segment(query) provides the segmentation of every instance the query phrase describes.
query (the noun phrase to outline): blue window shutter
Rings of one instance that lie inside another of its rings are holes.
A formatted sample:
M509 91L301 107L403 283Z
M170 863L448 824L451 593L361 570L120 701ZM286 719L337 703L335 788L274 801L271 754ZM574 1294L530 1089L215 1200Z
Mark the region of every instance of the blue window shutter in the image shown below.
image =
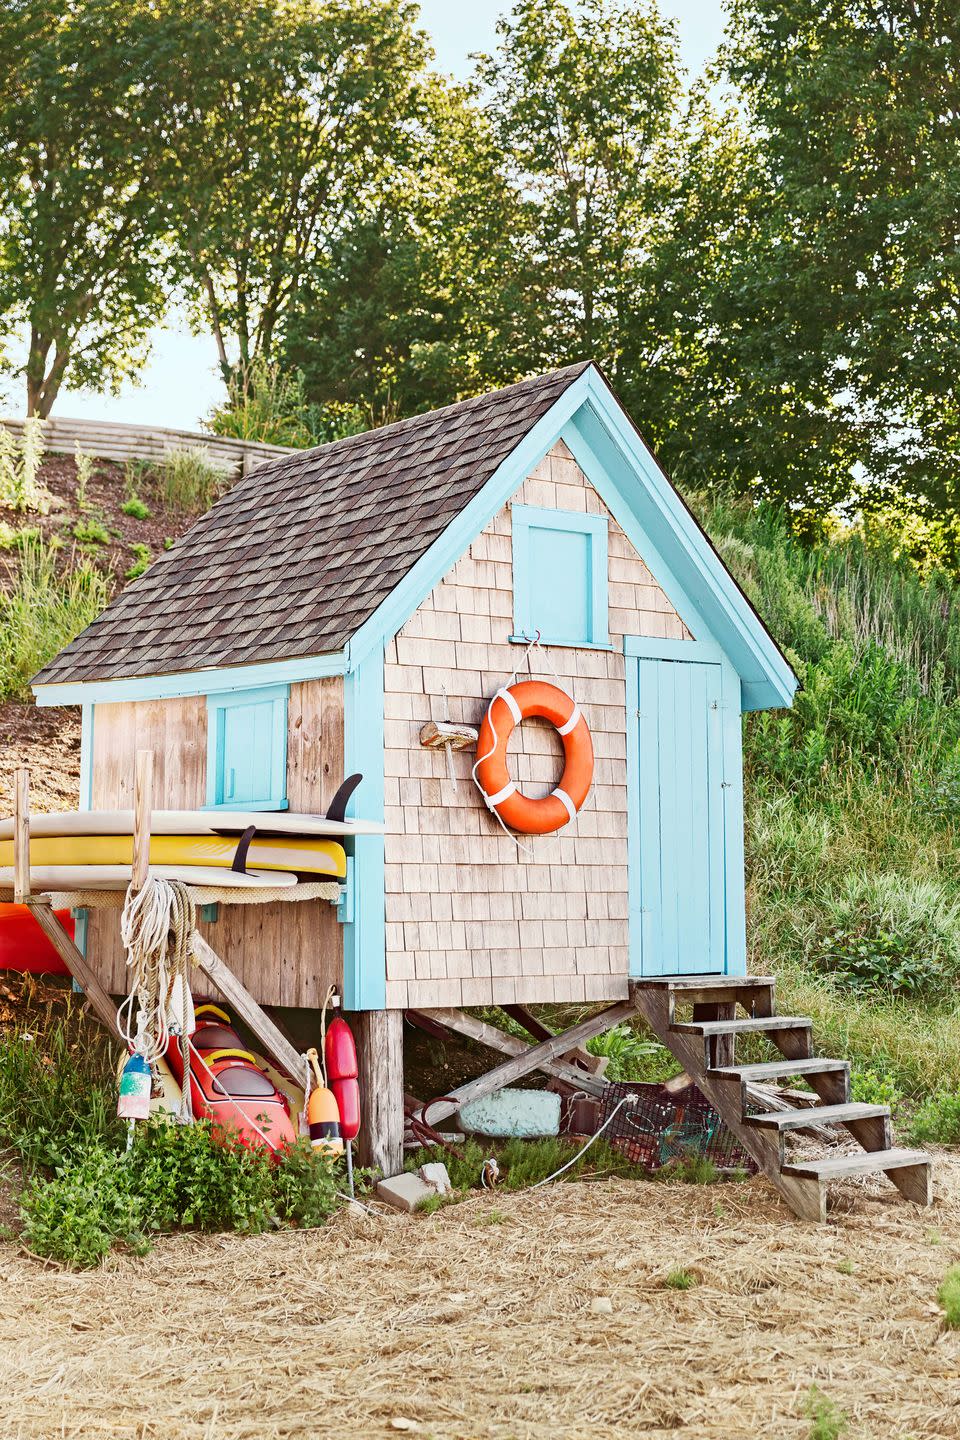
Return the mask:
M207 697L208 731L207 806L236 809L286 809L286 747L289 686L274 686Z
M607 581L607 517L516 505L512 507L515 639L530 638L539 630L543 642L576 646L605 646L609 645Z

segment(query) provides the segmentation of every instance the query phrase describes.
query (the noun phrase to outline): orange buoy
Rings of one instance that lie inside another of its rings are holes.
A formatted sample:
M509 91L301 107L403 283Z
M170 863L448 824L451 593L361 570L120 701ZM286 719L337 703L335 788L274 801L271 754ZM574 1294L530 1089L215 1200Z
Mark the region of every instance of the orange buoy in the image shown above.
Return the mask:
M324 1047L327 1077L339 1109L341 1137L345 1141L352 1141L359 1132L361 1121L357 1055L353 1036L347 1023L341 1016L335 1016L327 1028Z
M307 1058L313 1066L317 1082L311 1091L307 1106L307 1119L312 1147L332 1156L343 1154L344 1145L340 1125L340 1115L335 1095L325 1086L319 1064L319 1057L316 1048L311 1048L307 1053Z
M474 776L486 803L511 828L525 834L548 834L572 821L585 801L593 779L594 753L590 731L577 703L557 686L542 681L524 681L497 691L489 704L480 728ZM550 795L536 801L523 795L509 775L507 764L507 745L515 727L526 717L545 718L555 727L564 747L565 765L561 779Z

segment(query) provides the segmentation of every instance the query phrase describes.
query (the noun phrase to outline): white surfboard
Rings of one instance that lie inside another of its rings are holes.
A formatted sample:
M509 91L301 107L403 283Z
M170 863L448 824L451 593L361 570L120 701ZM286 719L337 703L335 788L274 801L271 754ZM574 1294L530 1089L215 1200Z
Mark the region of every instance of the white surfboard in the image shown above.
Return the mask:
M89 865L30 866L30 889L38 894L45 891L124 890L130 884L131 866ZM221 868L185 865L151 867L151 873L167 880L176 880L190 885L223 888L286 888L297 884L297 875L281 871L256 871L242 874ZM0 889L12 889L14 882L14 867L3 865L0 869Z
M187 835L240 834L253 824L260 835L292 835L337 838L385 833L385 825L374 821L360 820L333 821L321 816L288 812L259 812L204 810L153 810L149 829L156 835ZM39 837L81 835L128 835L134 832L133 810L97 811L90 810L30 815L30 833ZM0 820L0 840L11 839L14 832L14 819Z

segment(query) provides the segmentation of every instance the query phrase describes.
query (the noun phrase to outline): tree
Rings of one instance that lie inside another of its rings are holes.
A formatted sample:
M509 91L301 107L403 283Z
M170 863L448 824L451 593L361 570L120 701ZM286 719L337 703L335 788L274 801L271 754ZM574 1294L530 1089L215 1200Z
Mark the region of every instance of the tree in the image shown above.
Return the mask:
M615 380L619 374L623 338L628 330L666 196L658 155L671 134L680 86L674 26L660 18L654 0L623 6L607 0L584 0L575 13L561 0L521 0L498 25L500 44L495 55L480 59L479 76L487 91L487 110L507 162L509 178L527 209L539 286L546 298L542 338L542 362L553 363L586 356L603 362Z
M228 382L236 365L244 376L257 359L268 360L278 344L306 272L357 217L367 213L402 156L418 105L426 39L414 27L416 8L409 0L203 0L186 7L177 0L161 0L166 6L165 51L156 57L156 82L168 99L173 168L169 177L176 242L194 324L213 332L224 377Z
M776 353L772 362L786 384L797 373L823 377L860 463L854 475L844 452L847 495L866 503L884 503L892 496L933 510L958 510L960 475L960 314L960 211L955 164L960 146L960 87L957 80L960 9L940 0L734 0L726 72L739 88L751 126L760 137L768 187L775 200L767 226L778 238L759 252L754 284L762 290L761 324L785 324L798 332L793 354Z
M441 405L510 382L535 367L538 357L536 306L523 268L525 209L502 177L502 160L489 124L476 104L474 90L433 77L423 88L421 110L406 161L370 212L340 238L310 271L291 321L286 359L303 371L309 395L318 402L362 403L373 422Z
M162 211L154 185L163 149L162 135L147 117L143 75L151 38L147 0L86 0L68 7L45 0L2 0L0 7L0 279L0 309L10 323L26 327L27 413L47 416L64 382L113 389L139 365L148 328L162 312Z

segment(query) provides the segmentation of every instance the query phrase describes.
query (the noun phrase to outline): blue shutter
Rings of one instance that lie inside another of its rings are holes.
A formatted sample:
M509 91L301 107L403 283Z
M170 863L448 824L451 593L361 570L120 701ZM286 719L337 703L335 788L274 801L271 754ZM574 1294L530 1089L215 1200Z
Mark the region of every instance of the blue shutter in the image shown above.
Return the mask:
M207 806L237 809L286 809L286 746L288 687L282 686L238 692L220 696L208 696L208 745Z
M543 642L576 646L595 647L608 646L607 553L608 522L605 516L516 505L512 507L514 610L515 640L529 639L539 630Z

